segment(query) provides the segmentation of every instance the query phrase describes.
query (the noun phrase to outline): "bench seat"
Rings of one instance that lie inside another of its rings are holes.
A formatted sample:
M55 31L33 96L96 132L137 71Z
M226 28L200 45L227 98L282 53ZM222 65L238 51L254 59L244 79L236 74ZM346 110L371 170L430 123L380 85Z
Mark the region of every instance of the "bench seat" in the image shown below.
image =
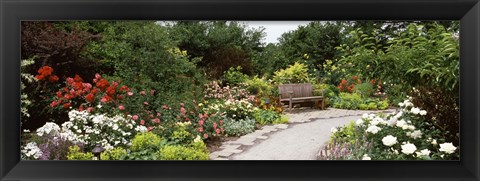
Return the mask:
M313 102L314 102L318 105L323 109L325 109L323 91L321 91L321 96L313 96L313 92L314 92L311 84L305 83L303 84L285 84L279 85L279 93L280 97L279 98L280 102L288 102L289 106L289 109L292 109L292 103Z

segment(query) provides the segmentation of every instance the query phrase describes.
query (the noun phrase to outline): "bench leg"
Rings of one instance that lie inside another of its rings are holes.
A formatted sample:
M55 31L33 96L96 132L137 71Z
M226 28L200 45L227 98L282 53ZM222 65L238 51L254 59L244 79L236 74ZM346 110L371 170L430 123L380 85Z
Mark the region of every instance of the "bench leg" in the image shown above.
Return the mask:
M325 110L325 100L323 98L321 102L322 102L322 110Z
M289 101L289 111L293 110L292 109L292 101Z

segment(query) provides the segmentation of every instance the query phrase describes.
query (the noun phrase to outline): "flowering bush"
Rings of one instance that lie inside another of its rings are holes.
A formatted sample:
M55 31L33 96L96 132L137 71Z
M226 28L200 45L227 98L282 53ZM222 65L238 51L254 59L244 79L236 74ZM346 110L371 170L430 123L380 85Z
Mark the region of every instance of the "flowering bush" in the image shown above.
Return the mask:
M341 147L351 153L353 156L344 159L362 159L366 153L370 159L377 160L421 160L444 159L459 159L458 148L451 143L445 142L445 138L441 131L437 129L425 119L426 111L414 106L409 100L406 100L399 104L400 108L399 112L391 114L387 116L384 115L364 114L361 119L356 120L354 124L356 125L353 132L351 128L345 127L332 129L333 137L337 142L333 147ZM363 148L353 145L359 143L366 145L371 145ZM338 156L334 155L328 156L321 157L325 159L333 158ZM331 148L327 148L327 152L336 152ZM351 134L344 134L347 129Z
M254 97L249 95L247 90L245 89L246 85L247 84L241 83L240 82L239 86L230 87L230 86L221 87L217 81L213 81L205 85L204 96L205 101L206 100L214 99L227 100L233 101L235 100L248 99L253 101Z
M346 109L351 109L370 110L375 110L380 109L382 110L388 108L388 100L380 100L377 98L362 98L361 94L355 93L347 93L341 92L338 97L333 98L332 103L333 101L333 107L337 108Z

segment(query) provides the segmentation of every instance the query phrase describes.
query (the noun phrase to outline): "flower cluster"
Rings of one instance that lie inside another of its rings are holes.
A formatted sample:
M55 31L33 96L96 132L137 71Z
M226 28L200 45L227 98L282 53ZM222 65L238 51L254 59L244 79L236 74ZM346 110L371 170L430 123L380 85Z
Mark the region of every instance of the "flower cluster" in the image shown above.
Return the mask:
M52 83L57 82L59 80L58 76L52 74L53 72L53 68L49 66L42 66L38 71L38 75L34 76L40 81L47 80Z
M42 156L43 152L40 149L35 142L30 142L26 144L21 151L23 159L38 159Z
M360 160L363 154L367 153L371 159L416 159L420 160L441 159L453 159L459 156L455 154L458 149L451 142L446 142L442 136L441 132L428 122L425 117L427 112L415 106L408 99L399 104L401 109L391 114L387 115L364 114L361 118L352 123L355 125L355 131L345 140L351 140L354 142L357 140L367 139L365 140L374 144L374 147L380 149L366 150L358 150L352 154L359 154L353 157ZM334 138L338 140L343 140L337 136L346 134L336 133L346 130L341 128L336 128L331 130L334 132ZM445 143L439 144L438 145L437 140ZM339 144L346 144L347 142Z
M228 100L232 101L234 100L247 99L251 101L254 101L255 97L254 96L250 96L248 92L245 88L237 87L231 87L229 86L221 87L217 81L212 81L211 83L207 84L205 84L205 89L204 94L205 94L204 98L208 100L209 99L213 99ZM246 84L242 84L239 86L246 86Z

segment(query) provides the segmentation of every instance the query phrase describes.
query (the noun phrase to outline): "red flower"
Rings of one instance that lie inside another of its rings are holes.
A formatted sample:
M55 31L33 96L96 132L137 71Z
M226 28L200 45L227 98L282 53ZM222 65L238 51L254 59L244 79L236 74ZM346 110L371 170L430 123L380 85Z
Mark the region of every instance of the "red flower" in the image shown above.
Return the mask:
M63 96L61 91L57 91L56 94L57 98L62 98Z
M105 103L108 102L109 102L113 99L109 96L107 95L101 98L101 102Z
M103 91L105 91L106 88L110 86L109 82L107 80L103 79L102 79L96 83L96 86L102 90Z
M63 108L67 109L67 108L71 107L71 103L65 103L63 106Z
M342 79L341 82L341 84L347 84L347 81L344 79Z
M95 89L92 89L91 93L93 94L97 94L98 93L98 89L97 88L93 88Z
M79 111L83 111L85 109L83 105L80 105L79 110Z
M75 96L71 94L68 93L64 95L64 98L68 100L71 99L75 98Z
M92 101L93 103L95 98L94 94L90 93L88 94L87 95L85 98L87 101L92 103Z
M358 79L358 75L357 77L356 75L352 77L353 80L357 80Z
M119 95L117 95L117 99L120 100L124 99L123 98L123 96Z
M53 83L58 81L59 80L58 76L54 75L53 75L49 77L49 82Z
M76 74L74 77L74 81L77 82L83 82L83 80L80 76Z
M56 101L52 101L50 105L51 109L52 108L58 105L58 102Z
M109 86L106 91L106 94L110 96L113 96L115 93L115 87L113 86Z
M129 88L128 87L124 85L125 86L121 86L119 90L122 91L128 92L129 90Z
M373 86L375 84L375 80L371 79L370 82Z

